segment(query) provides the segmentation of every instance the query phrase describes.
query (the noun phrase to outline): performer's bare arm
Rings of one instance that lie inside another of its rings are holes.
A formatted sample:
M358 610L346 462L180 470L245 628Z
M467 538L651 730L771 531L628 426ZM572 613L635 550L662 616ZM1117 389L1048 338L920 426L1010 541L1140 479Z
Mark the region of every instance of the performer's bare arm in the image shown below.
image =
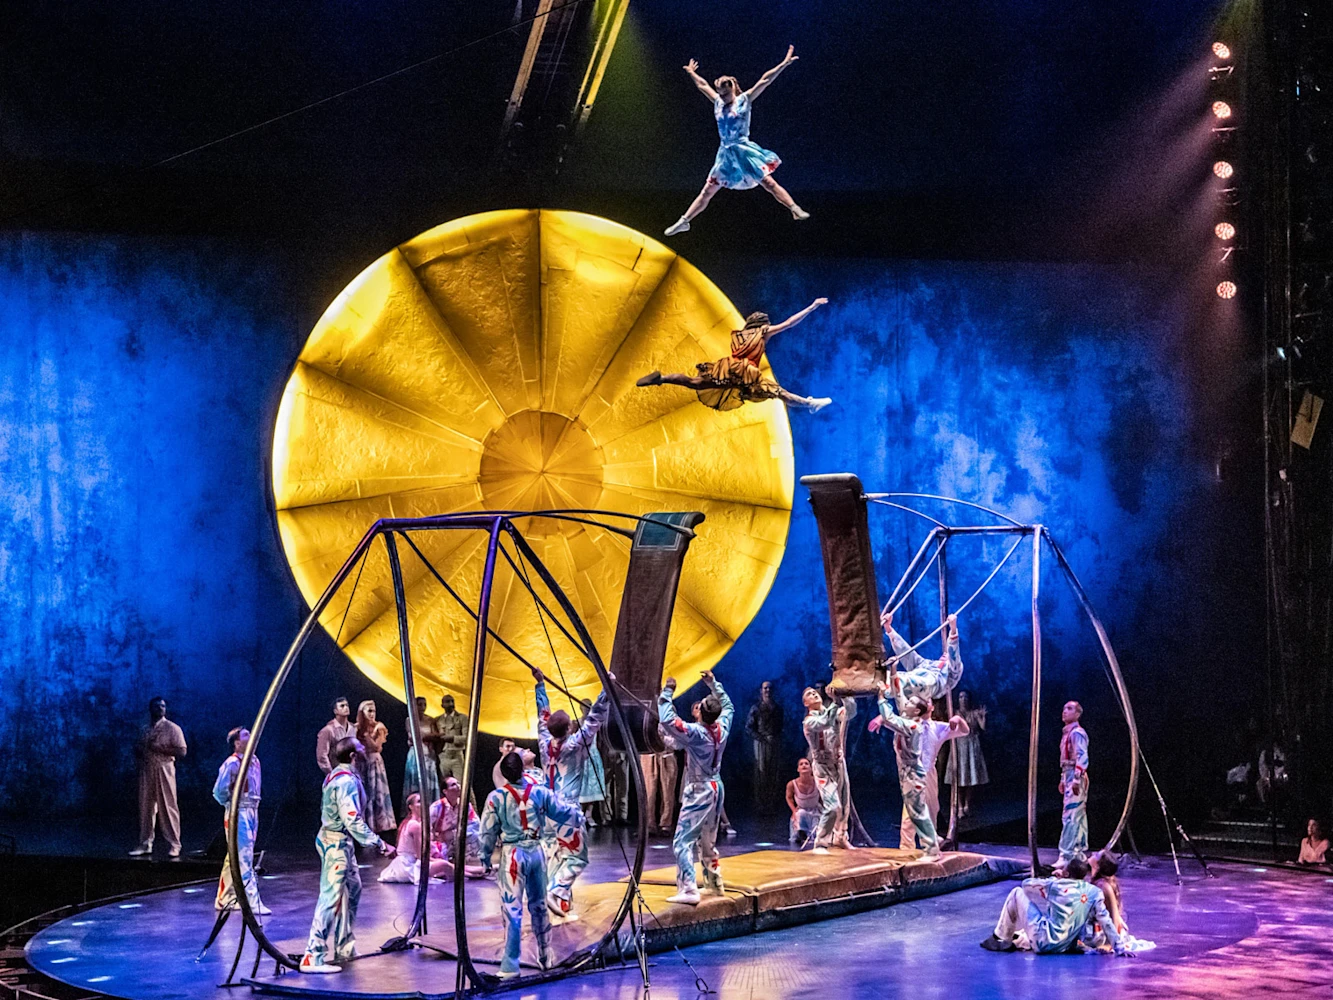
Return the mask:
M787 53L783 60L777 65L764 73L758 81L749 90L745 92L751 101L758 97L780 74L787 67L800 58L794 54L794 46L789 45Z
M711 86L697 71L699 65L695 59L690 59L688 63L683 67L696 87L712 103L716 102L719 95Z
M795 781L791 780L787 784L785 793L786 801L793 816L795 816L798 810L798 806L795 797Z
M791 328L799 323L817 308L828 303L828 299L824 296L816 299L808 306L782 322L768 327L765 333L765 341L776 334Z

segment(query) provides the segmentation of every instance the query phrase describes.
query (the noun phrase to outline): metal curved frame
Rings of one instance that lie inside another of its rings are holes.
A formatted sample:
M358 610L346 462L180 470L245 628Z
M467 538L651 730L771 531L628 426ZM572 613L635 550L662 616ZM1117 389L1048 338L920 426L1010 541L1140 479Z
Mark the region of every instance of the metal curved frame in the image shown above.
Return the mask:
M936 549L930 560L938 562L940 594L940 626L909 648L915 650L943 629L948 615L947 577L944 548L950 536L961 534L1032 534L1031 606L1033 647L1032 695L1029 737L1027 804L1028 840L1033 875L1040 866L1036 834L1036 807L1042 650L1040 605L1041 542L1044 537L1096 635L1106 670L1128 728L1130 744L1130 770L1124 806L1115 828L1105 847L1112 850L1125 831L1137 792L1141 753L1134 713L1117 658L1106 631L1080 581L1047 527L1040 524L1025 525L1004 514L974 502L930 494L896 492L863 494L865 500L912 513L935 524L911 560L886 606L887 610L920 563L933 542ZM953 503L982 511L1008 523L1000 525L974 526L947 526L926 514L888 498L921 498ZM1021 536L976 592L957 610L961 612L987 586L1017 547ZM957 797L951 798L948 837L953 840L957 822ZM929 568L929 561L898 602L900 607L923 579ZM947 712L953 713L952 691L946 696ZM890 669L899 657L890 660Z
M240 797L264 729L297 658L319 622L319 618L378 536L384 538L393 580L409 720L418 761L425 761L416 711L405 596L395 534L412 544L407 533L416 530L484 530L489 536L486 564L477 609L470 715L461 796L466 802L472 789L480 702L483 686L487 637L501 641L487 622L500 533L508 533L522 557L530 563L571 624L608 697L611 717L627 747L635 746L619 700L598 650L572 603L513 523L515 519L539 517L583 523L632 538L632 532L582 515L652 522L693 537L693 530L642 515L587 509L563 509L546 511L489 511L416 518L383 518L373 523L315 602L268 688L252 727L232 795L228 815L237 815ZM608 930L595 946L575 953L552 969L513 981L521 985L560 978L583 970L606 951L628 915L642 873L646 841L646 813L639 808L637 844L625 895ZM241 916L260 949L283 967L295 969L299 964L280 951L265 934L250 905L241 875L237 823L228 823L228 858ZM497 977L479 972L472 960L467 940L464 880L456 877L454 894L457 955L456 994L472 985L490 990L503 983ZM424 851L412 922L403 940L408 941L425 927L429 855ZM647 796L639 756L630 752L627 757L639 803ZM466 855L466 824L459 823L455 857ZM530 582L523 581L535 601L541 602Z

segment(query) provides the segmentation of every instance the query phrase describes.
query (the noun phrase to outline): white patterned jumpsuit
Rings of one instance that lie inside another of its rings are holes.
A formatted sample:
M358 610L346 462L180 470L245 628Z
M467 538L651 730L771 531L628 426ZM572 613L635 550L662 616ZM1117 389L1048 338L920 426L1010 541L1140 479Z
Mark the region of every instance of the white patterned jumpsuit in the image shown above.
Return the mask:
M1075 942L1091 933L1089 926L1095 919L1118 955L1126 954L1126 946L1109 915L1102 890L1083 880L1048 878L1026 879L1009 893L994 931L995 937L1020 949L1045 954L1071 951Z
M257 835L258 815L262 784L260 760L254 756L247 772L246 788L238 801L237 832L239 860L244 888L252 911L258 911L261 902L253 867L253 854ZM224 832L228 830L232 794L240 768L240 757L234 753L221 764L213 790L213 797L224 809ZM224 859L214 908L222 910L237 906L229 859Z
M913 650L895 629L888 627L887 633L894 655L901 657L888 677L889 693L901 706L904 699L915 697L931 700L942 699L955 688L961 679L964 669L957 636L952 634L947 644L945 657L937 660L926 659Z
M553 820L548 824L543 836L543 845L547 855L549 891L562 913L568 914L572 903L572 889L575 881L588 864L588 851L581 809L579 803L585 769L598 732L607 719L609 708L605 691L600 694L577 731L561 739L554 738L547 727L551 713L545 683L540 681L535 688L540 754L540 759L548 789L573 806L580 818L577 824L560 824Z
M924 744L930 719L909 719L899 714L886 692L879 698L879 712L884 723L895 735L895 751L904 808L909 816L927 856L939 855L938 836L926 802L926 768L924 760Z
M663 689L658 700L659 730L670 744L681 747L685 754L685 769L680 812L673 839L673 849L677 864L677 891L685 895L698 892L694 856L697 845L704 881L709 887L720 892L723 888L716 842L718 823L724 804L725 790L720 773L720 766L734 717L734 706L721 684L714 678L712 692L721 704L721 714L712 725L684 722L677 714L672 698L674 688Z
M1089 837L1086 807L1088 793L1089 741L1085 730L1076 722L1066 726L1062 734L1060 760L1063 795L1062 831L1059 844L1059 858L1056 866L1062 868L1075 859L1086 859Z
M490 793L485 801L480 823L480 852L484 868L489 871L497 841L501 847L497 879L505 921L505 942L500 971L507 974L519 972L522 914L525 898L538 948L538 962L544 969L554 965L554 958L550 946L550 917L546 905L547 883L546 858L540 842L548 823L581 830L583 818L577 804L568 802L542 785L525 778L517 784L508 783Z
M321 858L320 889L306 951L301 964L308 966L339 964L349 961L355 953L354 925L362 888L354 844L383 848L383 841L366 823L363 817L361 782L350 764L338 764L324 780L321 807L321 828L316 838L316 846Z
M845 724L856 716L856 704L853 698L836 698L821 709L807 713L803 721L803 731L808 744L812 770L820 796L820 816L813 847L827 847L831 844L847 845L847 831L850 815L850 788L843 751L843 733Z

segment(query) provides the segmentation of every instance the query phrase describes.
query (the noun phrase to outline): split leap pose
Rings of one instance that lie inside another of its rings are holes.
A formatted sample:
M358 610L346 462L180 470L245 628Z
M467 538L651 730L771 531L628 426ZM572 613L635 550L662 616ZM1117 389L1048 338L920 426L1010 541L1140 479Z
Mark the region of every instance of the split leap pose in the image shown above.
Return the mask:
M698 63L693 58L683 67L696 87L712 103L721 142L715 161L703 188L682 217L665 231L667 237L690 230L690 220L702 212L719 189L724 187L739 190L762 186L790 211L794 219L802 220L810 217L771 176L782 162L776 154L759 146L749 139L751 104L773 82L782 71L798 59L790 45L781 63L769 70L747 91L741 91L735 76L720 76L711 87L698 73Z
M768 314L756 311L747 317L743 329L731 333L731 355L717 361L696 364L696 376L677 373L665 374L655 371L639 379L636 384L641 387L668 384L695 389L702 404L718 410L732 410L746 403L778 398L790 406L802 407L817 412L832 401L828 398L802 397L789 392L773 380L763 376L760 368L769 338L799 323L820 306L827 304L828 299L821 297L783 322L771 326Z
M884 612L881 616L881 623L890 641L896 663L889 673L889 696L902 705L904 700L915 697L930 700L940 699L955 688L963 675L963 665L960 654L956 615L950 615L947 620L946 656L938 660L930 660L918 655L892 626L892 612Z
M834 696L831 686L825 689L832 701L825 706L819 692L813 687L806 688L802 695L807 714L803 721L803 731L809 747L809 758L820 797L820 816L813 849L814 853L826 854L830 845L851 849L847 830L850 817L850 788L843 751L845 724L856 715L855 699Z
M539 841L547 824L582 830L583 816L576 803L571 803L542 785L531 781L525 775L523 761L518 753L512 751L499 762L506 785L488 794L481 817L479 850L484 868L489 874L497 841L500 846L500 862L496 870L505 922L504 954L498 973L500 979L519 976L522 914L525 898L538 948L538 963L545 970L556 963L550 944L551 921L546 904L546 859Z
M601 693L589 711L580 729L571 735L571 721L568 713L562 710L551 712L543 674L533 667L541 760L548 788L579 814L578 824L550 822L543 834L543 845L547 853L549 890L546 901L552 912L567 919L575 919L571 913L573 884L589 862L582 812L579 803L584 771L598 732L608 717L609 708L605 690Z
M724 888L715 844L725 791L719 770L734 716L734 707L726 692L709 670L701 676L711 693L701 701L699 722L687 723L679 718L673 703L676 687L675 678L668 678L658 700L659 731L668 742L684 749L686 761L680 811L673 840L673 849L677 863L677 891L668 901L698 906L700 899L693 856L697 845L706 890L722 896Z

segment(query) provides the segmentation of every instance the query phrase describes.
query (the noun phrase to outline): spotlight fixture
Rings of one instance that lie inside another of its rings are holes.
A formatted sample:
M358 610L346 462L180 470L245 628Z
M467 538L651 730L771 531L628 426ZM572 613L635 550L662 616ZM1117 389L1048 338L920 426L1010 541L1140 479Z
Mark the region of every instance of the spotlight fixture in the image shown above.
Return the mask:
M1234 173L1234 168L1230 162L1223 160L1219 160L1214 163L1212 169L1214 174L1219 178L1224 179L1228 179L1232 177Z
M1226 44L1219 41L1212 44L1212 52L1218 59L1225 60L1231 58L1231 50Z
M1221 240L1227 241L1234 238L1236 231L1234 225L1228 222L1220 222L1214 228L1215 235Z
M1223 299L1233 299L1237 293L1237 287L1235 283L1230 281L1222 281L1216 287L1216 294Z
M1219 119L1227 119L1231 117L1232 111L1230 105L1223 101L1215 101L1212 105L1211 110L1215 117Z

